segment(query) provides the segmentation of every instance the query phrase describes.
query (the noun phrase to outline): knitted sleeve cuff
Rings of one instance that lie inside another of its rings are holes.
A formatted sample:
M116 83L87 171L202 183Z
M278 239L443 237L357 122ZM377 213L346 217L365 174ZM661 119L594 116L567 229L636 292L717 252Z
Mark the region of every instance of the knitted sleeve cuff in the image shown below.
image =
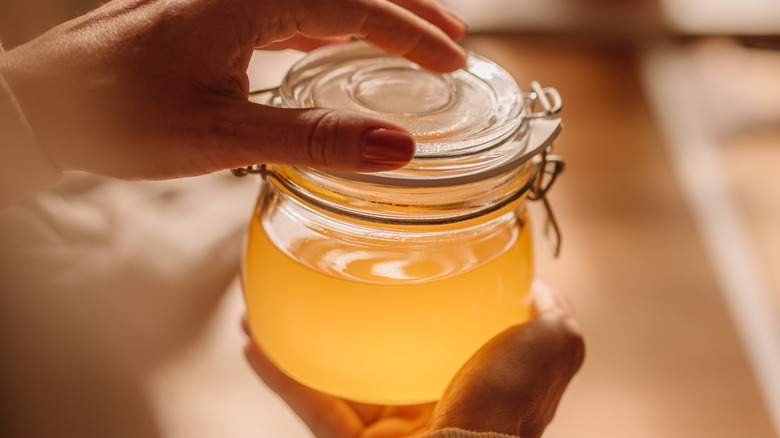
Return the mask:
M518 438L517 436L491 432L472 432L460 429L452 428L448 428L439 430L423 437L424 438Z

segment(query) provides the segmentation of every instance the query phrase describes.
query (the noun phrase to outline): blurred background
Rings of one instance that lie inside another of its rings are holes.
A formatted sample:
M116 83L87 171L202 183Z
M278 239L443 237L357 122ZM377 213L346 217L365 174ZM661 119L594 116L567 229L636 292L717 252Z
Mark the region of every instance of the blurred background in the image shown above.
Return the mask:
M562 254L556 260L549 256L537 229L537 276L569 295L585 331L588 350L585 365L571 385L545 437L780 438L780 216L780 136L780 1L770 0L446 0L472 24L463 45L507 68L525 90L534 79L561 92L565 128L554 149L568 164L549 196L563 232ZM110 282L83 285L76 294L48 303L5 298L4 356L6 403L19 424L38 422L36 437L53 430L79 431L72 436L248 437L265 436L308 437L308 432L250 372L240 352L244 340L237 325L243 309L235 274L238 243L256 195L257 181L220 175L162 183L122 183L77 174L57 189L60 196L78 195L110 209L97 215L115 242L103 253L162 254L160 260L209 250L212 257L191 261L190 273L209 265L208 281L190 281L185 292L175 285L155 286L153 277L144 293ZM6 50L97 4L90 0L1 0L0 35ZM258 54L249 72L254 87L275 85L299 53ZM11 342L38 332L45 338L55 331L57 347L38 354ZM78 322L41 317L41 306L71 311ZM47 243L30 228L12 243L22 248ZM62 347L66 334L102 332L88 341ZM119 275L131 280L146 264ZM92 211L95 205L81 205L74 212ZM102 189L84 191L86 180ZM533 205L539 221L543 220L541 206ZM23 215L16 226L29 228ZM28 366L44 359L50 366ZM153 274L167 278L157 266Z

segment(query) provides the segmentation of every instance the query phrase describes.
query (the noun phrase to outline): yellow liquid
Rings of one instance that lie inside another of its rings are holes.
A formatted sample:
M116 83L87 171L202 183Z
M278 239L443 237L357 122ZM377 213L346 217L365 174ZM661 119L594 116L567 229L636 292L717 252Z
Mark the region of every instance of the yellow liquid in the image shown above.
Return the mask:
M250 325L256 341L276 365L291 377L310 387L348 400L377 404L413 404L438 400L457 369L485 342L504 329L529 319L530 309L526 297L532 277L531 245L529 226L508 225L484 242L443 246L429 251L421 250L403 260L390 248L362 248L324 236L320 239L303 238L291 245L298 259L317 260L321 267L333 267L328 274L300 263L282 251L268 238L256 214L250 225L242 274ZM438 275L447 270L448 260L471 260L473 265L467 272Z

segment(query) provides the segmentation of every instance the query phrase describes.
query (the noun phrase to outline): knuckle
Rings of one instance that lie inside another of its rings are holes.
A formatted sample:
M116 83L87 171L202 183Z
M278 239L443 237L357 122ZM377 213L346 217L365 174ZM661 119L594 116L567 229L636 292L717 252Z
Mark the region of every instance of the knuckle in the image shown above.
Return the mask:
M307 158L314 162L326 165L334 165L333 161L338 151L339 145L341 118L338 113L333 111L322 110L316 112L314 121L310 126L305 142L306 148Z

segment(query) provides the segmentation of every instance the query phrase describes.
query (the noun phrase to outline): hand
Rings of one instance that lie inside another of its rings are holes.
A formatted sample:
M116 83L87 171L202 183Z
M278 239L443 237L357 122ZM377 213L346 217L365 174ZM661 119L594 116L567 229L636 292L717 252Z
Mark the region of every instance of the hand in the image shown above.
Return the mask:
M392 407L366 405L344 401L303 386L285 375L271 363L251 338L248 326L244 321L244 329L250 337L245 347L245 354L252 367L268 386L280 396L307 425L317 438L356 437L412 437L448 428L456 428L476 432L496 432L528 438L539 437L551 420L565 389L583 362L584 346L579 328L563 296L540 284L535 284L533 292L535 315L529 322L509 328L495 337L471 357L456 375L437 404Z
M247 67L254 49L292 47L309 49L325 43L329 38L354 36L395 54L402 55L433 71L451 71L465 64L465 53L453 40L464 36L466 26L451 12L429 0L115 0L85 15L55 28L36 39L0 56L0 72L9 84L46 154L63 170L75 169L127 179L154 179L187 176L265 162L294 164L342 170L376 171L399 167L411 159L415 143L405 130L385 120L365 114L322 109L282 110L248 102Z

